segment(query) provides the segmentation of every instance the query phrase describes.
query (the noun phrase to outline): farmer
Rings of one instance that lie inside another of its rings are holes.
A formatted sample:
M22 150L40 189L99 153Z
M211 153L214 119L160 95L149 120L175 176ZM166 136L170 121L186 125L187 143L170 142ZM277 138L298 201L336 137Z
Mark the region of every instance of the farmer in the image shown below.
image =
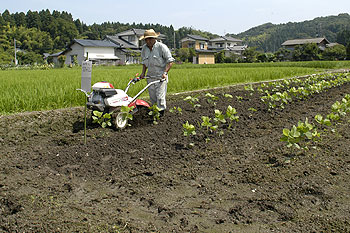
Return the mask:
M162 43L157 41L157 37L161 34L160 33L156 33L153 29L145 30L143 37L141 36L140 40L145 40L145 45L143 45L141 53L142 62L143 66L141 75L140 76L141 79L146 76L146 72L148 69L147 76L149 77L147 81L149 83L153 81L161 79L163 82L156 83L148 88L151 104L156 104L160 111L162 117L166 108L166 97L168 77L168 73L171 68L173 63L175 59L173 58L169 49L166 45Z

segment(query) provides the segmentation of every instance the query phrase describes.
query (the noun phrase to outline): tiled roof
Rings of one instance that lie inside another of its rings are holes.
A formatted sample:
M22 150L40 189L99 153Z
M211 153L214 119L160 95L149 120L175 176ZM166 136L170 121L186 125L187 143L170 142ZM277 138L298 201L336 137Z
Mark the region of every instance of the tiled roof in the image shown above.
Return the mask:
M75 42L85 47L118 47L117 45L109 41L103 40L105 41L97 40L90 40L78 39L74 39L74 43Z
M327 44L331 43L325 38L312 38L310 39L300 39L288 40L283 43L282 42L282 46L288 46L304 44L310 43L314 43L318 44L322 42L324 39L326 43Z
M238 39L228 36L220 36L222 37L218 37L210 40L210 42L216 42L223 41L238 42L242 42L242 40Z
M140 36L144 35L145 29L136 29L132 28L134 29L130 29L126 31L121 32L116 34L116 36L123 36L136 35Z
M115 36L120 37L135 35L139 38L140 37L144 35L145 29L137 29L131 28L133 29L130 29L126 31L121 32L116 34ZM167 37L164 34L160 34L159 37L159 39L164 39Z
M134 44L127 41L118 37L119 36L107 36L109 35L106 36L107 40L108 40L118 45L120 46L118 47L126 48L137 49L138 47Z
M198 35L191 35L189 34L186 36L192 39L197 40L209 41L209 39L203 37Z

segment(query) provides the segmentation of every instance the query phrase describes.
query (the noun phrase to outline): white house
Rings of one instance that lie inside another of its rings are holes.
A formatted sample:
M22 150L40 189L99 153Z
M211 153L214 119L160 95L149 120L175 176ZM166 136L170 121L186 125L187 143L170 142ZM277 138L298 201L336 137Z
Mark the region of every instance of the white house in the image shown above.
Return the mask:
M213 50L222 51L222 49L225 53L225 56L229 57L230 56L233 54L239 55L243 54L242 53L247 47L246 45L242 45L243 40L238 39L228 36L222 36L210 40L209 43L210 44L209 48Z
M118 46L110 41L92 40L74 39L73 41L63 53L66 57L65 65L69 65L74 63L74 59L76 59L77 63L81 65L83 61L87 58L95 64L115 64L121 59L115 55L115 50Z
M121 59L119 63L128 64L140 63L141 58L140 57L141 49L145 42L144 40L139 40L142 35L143 37L145 30L146 29L135 29L133 28L126 31L121 32L114 35L107 35L105 39L119 46L116 50L116 56L117 56ZM162 34L161 33L157 39L159 41L166 38L165 35Z

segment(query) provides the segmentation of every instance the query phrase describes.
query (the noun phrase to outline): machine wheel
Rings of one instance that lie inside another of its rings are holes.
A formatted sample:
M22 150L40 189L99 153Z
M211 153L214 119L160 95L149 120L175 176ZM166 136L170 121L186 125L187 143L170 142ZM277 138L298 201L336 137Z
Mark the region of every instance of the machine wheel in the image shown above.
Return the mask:
M120 114L119 112L115 118L115 126L118 128L123 129L127 126L128 122L128 121L127 117L126 119L127 113L120 112Z

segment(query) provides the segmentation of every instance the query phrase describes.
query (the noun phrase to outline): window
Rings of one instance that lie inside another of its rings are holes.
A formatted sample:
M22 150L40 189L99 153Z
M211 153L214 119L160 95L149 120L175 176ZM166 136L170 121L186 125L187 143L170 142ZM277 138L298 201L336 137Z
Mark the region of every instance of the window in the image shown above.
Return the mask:
M128 41L130 42L134 42L135 40L135 36L133 35L129 36L128 37Z
M200 49L202 49L202 50L205 48L204 45L205 47L204 43L200 43Z

